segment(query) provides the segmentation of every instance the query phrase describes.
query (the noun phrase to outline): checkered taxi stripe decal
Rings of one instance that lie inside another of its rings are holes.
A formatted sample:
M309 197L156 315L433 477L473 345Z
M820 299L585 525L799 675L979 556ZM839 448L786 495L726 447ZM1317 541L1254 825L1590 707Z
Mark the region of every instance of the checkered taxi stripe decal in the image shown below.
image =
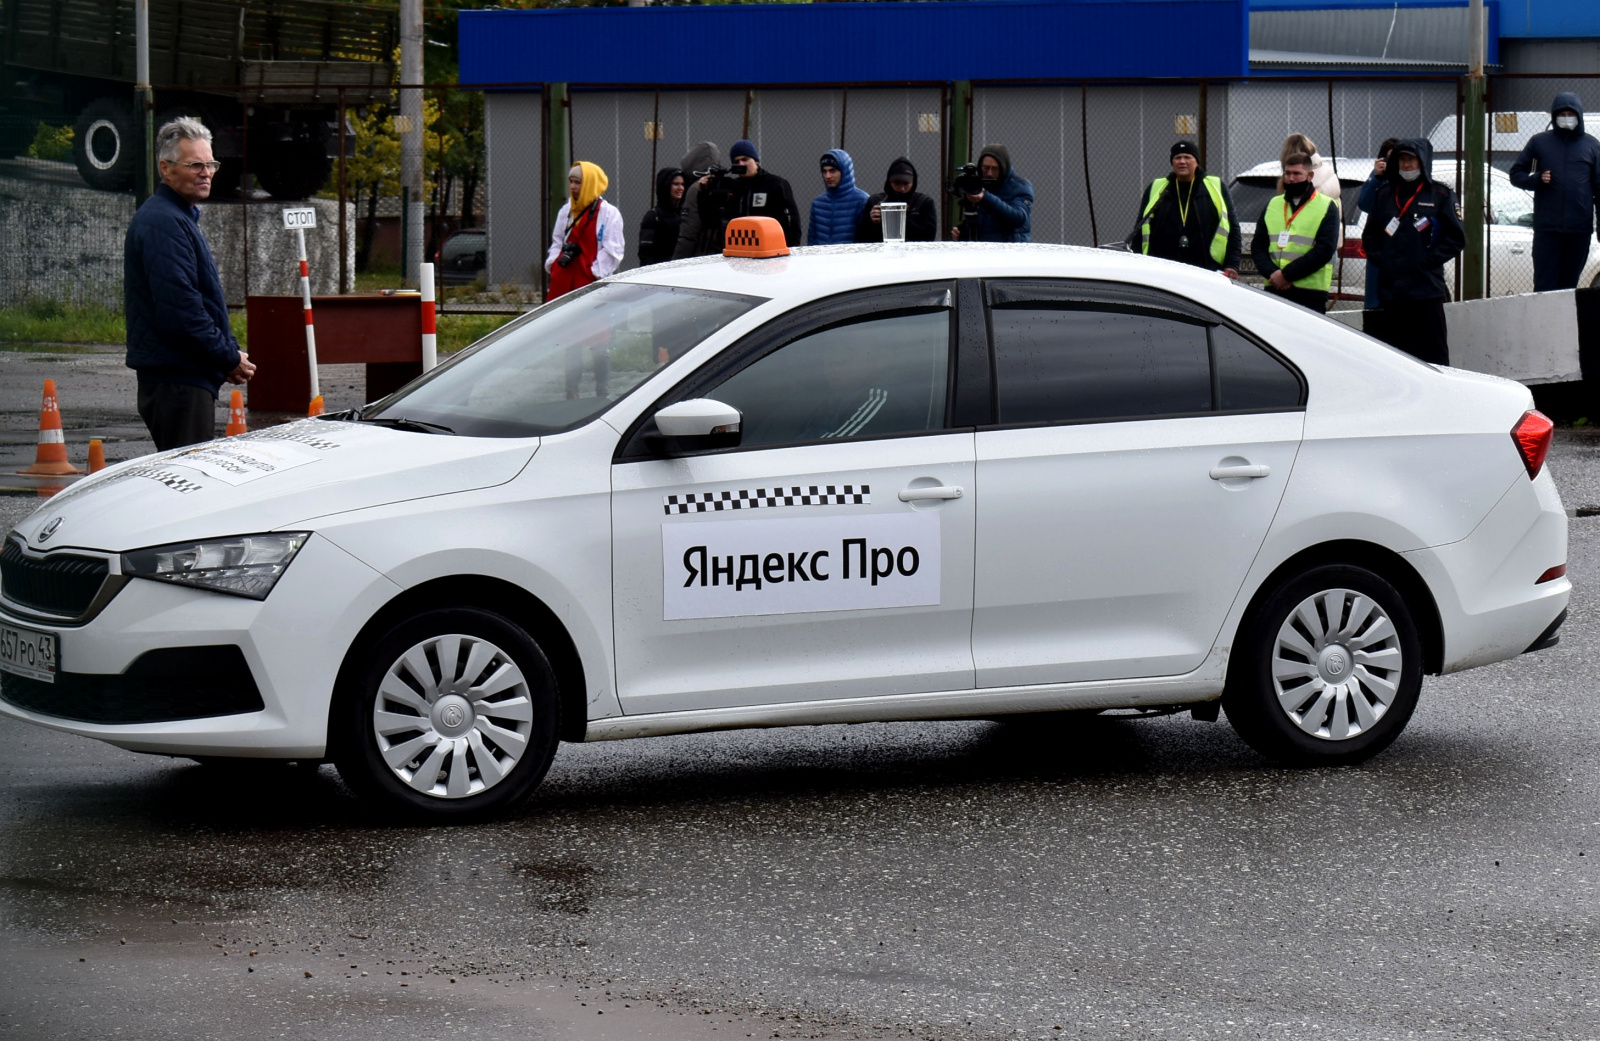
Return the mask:
M870 486L865 485L817 486L744 489L668 495L664 501L664 512L668 515L794 506L841 505L871 504Z

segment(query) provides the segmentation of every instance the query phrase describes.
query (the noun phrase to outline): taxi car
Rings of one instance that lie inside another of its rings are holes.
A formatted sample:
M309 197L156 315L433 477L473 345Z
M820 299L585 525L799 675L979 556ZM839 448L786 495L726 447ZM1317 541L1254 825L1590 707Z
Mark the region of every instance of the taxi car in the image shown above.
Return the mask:
M167 756L333 760L351 787L381 805L444 821L499 813L530 795L560 743L730 728L1118 709L1226 718L1253 748L1287 764L1349 764L1388 747L1413 713L1424 676L1500 661L1553 642L1567 605L1566 515L1544 461L1552 427L1518 383L1422 363L1341 325L1208 272L1149 258L1058 246L880 245L788 250L762 219L730 227L731 254L636 269L534 309L383 400L362 408L132 460L81 481L17 525L0 552L0 712L37 724Z

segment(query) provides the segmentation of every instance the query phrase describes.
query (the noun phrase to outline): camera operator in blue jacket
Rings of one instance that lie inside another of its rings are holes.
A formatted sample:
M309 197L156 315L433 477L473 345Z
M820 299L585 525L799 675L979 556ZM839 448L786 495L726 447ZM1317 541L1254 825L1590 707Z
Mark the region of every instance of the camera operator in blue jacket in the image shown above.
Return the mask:
M1011 162L1008 149L1002 145L984 145L980 152L976 170L980 179L977 184L963 184L958 177L957 188L962 194L964 208L967 213L960 226L952 230L952 239L976 242L1031 242L1031 212L1034 196L1031 184L1016 174Z

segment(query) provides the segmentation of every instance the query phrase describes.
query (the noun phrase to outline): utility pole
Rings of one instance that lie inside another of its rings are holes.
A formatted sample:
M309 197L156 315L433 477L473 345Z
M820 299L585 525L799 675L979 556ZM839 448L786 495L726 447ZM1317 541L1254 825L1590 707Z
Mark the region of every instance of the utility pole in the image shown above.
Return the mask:
M409 286L420 286L420 269L424 252L423 91L419 88L424 81L422 0L400 0L401 63L400 76L400 117L398 129L401 146L402 241L402 281Z
M1485 276L1486 104L1486 83L1485 76L1486 48L1483 0L1472 0L1469 8L1471 51L1469 70L1464 82L1463 138L1464 178L1462 205L1466 244L1462 260L1464 265L1462 287L1464 299L1480 299L1484 296Z
M155 190L155 174L153 93L150 80L149 49L149 0L136 0L135 8L136 34L136 81L134 105L136 133L141 141L138 151L143 159L135 181L139 204L150 197Z

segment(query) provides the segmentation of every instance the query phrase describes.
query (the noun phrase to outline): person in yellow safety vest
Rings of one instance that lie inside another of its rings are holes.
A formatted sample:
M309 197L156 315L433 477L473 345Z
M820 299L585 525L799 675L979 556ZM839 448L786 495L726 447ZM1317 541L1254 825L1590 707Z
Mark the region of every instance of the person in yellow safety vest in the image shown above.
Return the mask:
M1282 165L1283 192L1269 200L1256 224L1251 253L1258 271L1267 278L1266 289L1319 313L1326 312L1332 280L1333 261L1340 232L1340 211L1337 202L1314 189L1311 157L1302 153L1290 155Z
M1220 178L1206 175L1200 167L1197 148L1192 141L1180 140L1170 148L1172 174L1154 179L1141 202L1138 222L1126 241L1132 251L1185 263L1236 278L1241 249L1240 231L1228 191Z

